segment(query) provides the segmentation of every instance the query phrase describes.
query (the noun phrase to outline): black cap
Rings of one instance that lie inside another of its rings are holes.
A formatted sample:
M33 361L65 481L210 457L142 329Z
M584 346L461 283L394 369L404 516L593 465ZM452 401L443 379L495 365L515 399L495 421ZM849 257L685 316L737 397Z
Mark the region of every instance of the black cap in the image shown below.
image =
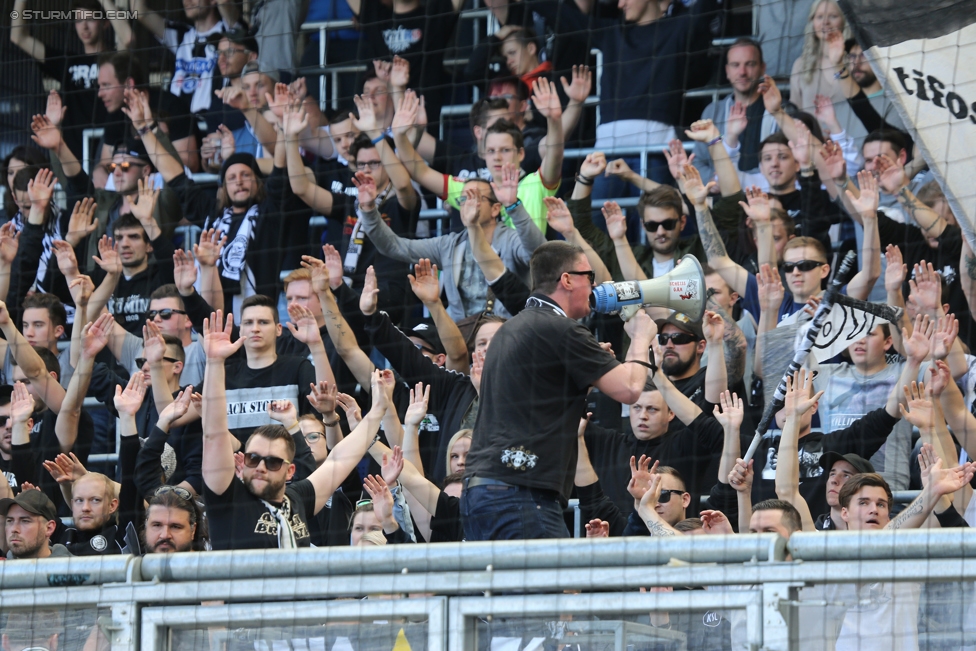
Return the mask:
M151 159L147 152L143 143L139 140L132 138L127 138L126 140L118 143L115 148L113 154L121 154L135 158L143 162L152 167Z
M414 326L407 335L416 337L424 341L429 349L436 354L444 354L445 350L439 336L435 325L432 320L424 320Z
M248 31L242 28L236 28L216 35L218 40L225 38L238 45L243 47L249 51L258 54L259 50L258 44L254 36Z
M841 455L840 453L831 451L823 454L820 458L819 462L824 471L828 473L835 463L842 460L847 462L853 466L859 474L870 473L876 473L875 468L871 462L858 455L852 453Z
M665 319L656 319L659 333L668 324L673 325L684 332L694 335L699 340L704 339L701 321L693 321L681 312L673 312L670 316Z
M8 498L0 499L0 516L6 516L10 507L16 504L25 510L36 515L39 515L50 521L57 519L57 511L52 501L42 492L36 489L22 491L15 499Z
M222 165L219 176L219 185L223 187L226 173L230 166L237 164L244 164L251 168L257 178L261 178L261 173L256 162L255 157L251 154L238 152L226 159Z

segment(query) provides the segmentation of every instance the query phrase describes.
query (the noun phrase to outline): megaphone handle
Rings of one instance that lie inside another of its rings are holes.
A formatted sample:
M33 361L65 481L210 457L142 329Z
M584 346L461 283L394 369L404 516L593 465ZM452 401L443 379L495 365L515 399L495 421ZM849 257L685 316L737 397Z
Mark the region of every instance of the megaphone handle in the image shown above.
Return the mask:
M760 432L757 431L747 451L742 460L747 464L753 457L758 448L763 436Z

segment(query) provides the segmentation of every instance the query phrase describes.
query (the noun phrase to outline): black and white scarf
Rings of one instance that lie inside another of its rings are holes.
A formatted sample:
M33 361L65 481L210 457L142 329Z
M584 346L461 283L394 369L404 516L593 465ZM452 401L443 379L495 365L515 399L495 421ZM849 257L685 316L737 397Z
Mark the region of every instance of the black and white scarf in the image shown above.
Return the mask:
M60 229L61 215L60 208L50 220L48 225L44 227L44 233L42 241L42 250L37 272L34 282L34 289L45 291L42 287L53 253L52 245L53 241L63 239ZM23 229L25 224L25 219L22 212L18 212L11 220L14 224L16 230L19 234Z
M250 279L250 275L247 271L247 263L246 258L249 245L255 234L255 223L259 215L259 204L253 204L238 222L236 228L236 232L232 232L236 218L231 208L226 208L221 216L216 219L208 219L204 226L204 230L214 228L223 235L227 236L228 240L217 262L217 266L221 277L231 281L240 282L243 273Z

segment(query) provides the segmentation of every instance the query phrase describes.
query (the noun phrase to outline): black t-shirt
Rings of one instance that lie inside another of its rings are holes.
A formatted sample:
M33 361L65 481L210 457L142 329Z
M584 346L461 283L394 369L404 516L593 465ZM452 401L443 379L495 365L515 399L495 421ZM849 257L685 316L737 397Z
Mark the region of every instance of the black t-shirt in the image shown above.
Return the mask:
M94 556L122 554L122 545L118 525L111 524L98 531L82 532L72 527L66 529L61 541L73 556Z
M19 483L15 473L11 470L11 461L0 457L0 470L4 475L10 487L15 493L19 492Z
M601 348L593 336L584 326L570 319L546 295L534 294L526 308L497 331L483 372L479 410L465 474L496 479L518 485L558 492L567 501L572 490L577 458L577 430L585 409L585 399L589 386L620 364L611 354Z
M341 164L338 160L317 158L312 166L315 174L317 185L331 192L333 197L333 207L327 221L327 230L323 238L323 243L330 243L338 249L342 248L344 219L347 215L354 214L355 208L351 206L358 196L358 191L352 182L354 172L347 165Z
M448 495L442 490L438 497L435 512L430 519L431 537L430 542L457 542L465 539L460 514L460 502L458 498Z
M116 322L129 332L137 336L142 336L142 331L149 308L151 294L159 287L173 282L173 269L172 260L173 248L171 239L163 235L153 242L155 252L150 255L150 264L149 268L128 278L124 274L120 277L116 288L107 305L108 310L114 317Z
M435 154L432 168L463 180L475 178L491 181L492 177L484 159L475 152L459 152L448 143L438 140L435 146Z
M215 494L205 483L203 495L206 504L213 550L278 549L278 521L261 500L252 494L243 483L235 477L225 492L220 495ZM310 535L307 523L313 515L315 492L311 482L303 480L285 486L285 501L281 504L274 504L290 521L298 547L310 547Z
M273 400L289 400L295 405L300 415L311 412L312 408L306 397L310 394L310 384L315 383L315 369L307 359L293 356L279 356L271 366L258 369L249 368L245 358L232 358L226 362L226 399L229 430L244 444L255 428L276 423L267 416L268 403Z
M378 0L366 0L361 6L358 20L365 37L362 42L360 59L390 59L395 55L410 61L410 76L409 85L425 96L429 115L439 115L441 88L444 79L443 66L444 55L452 41L452 36L458 17L451 0L428 0L412 11L400 14L394 14L392 7ZM431 112L432 105L438 109Z
M62 131L65 141L71 150L80 160L83 154L82 141L82 133L84 129L98 126L107 114L104 105L97 97L98 88L97 79L98 71L97 54L84 54L68 55L62 50L45 45L45 60L40 66L44 74L61 82L60 92L63 104L66 109L62 125Z
M167 123L169 141L174 142L188 137L197 131L194 122L195 118L190 114L189 106L185 100L174 95L167 90L149 89L150 104L154 116L159 120ZM103 143L113 149L119 143L124 141L128 137L137 139L138 135L128 119L121 110L105 115Z

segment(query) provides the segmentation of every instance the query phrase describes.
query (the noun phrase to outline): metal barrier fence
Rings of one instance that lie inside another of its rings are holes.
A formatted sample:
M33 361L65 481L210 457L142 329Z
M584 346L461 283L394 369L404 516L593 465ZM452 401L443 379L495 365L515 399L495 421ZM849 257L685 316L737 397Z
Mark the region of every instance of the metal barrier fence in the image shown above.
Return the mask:
M59 649L74 648L99 628L113 651L221 648L232 649L391 649L395 638L403 635L413 649L460 650L488 648L487 638L532 638L589 648L686 648L686 634L678 623L666 630L634 621L636 617L664 613L675 623L693 612L707 626L729 623L716 633L731 636L732 648L777 651L832 649L838 636L857 636L864 648L927 648L936 643L958 647L972 643L971 621L938 616L933 609L964 612L976 577L976 531L958 530L798 533L788 542L776 534L520 541L174 554L139 557L76 557L0 564L0 608L3 613L57 611L65 623L64 634L78 639L61 641ZM887 616L901 607L900 644L886 643ZM938 602L940 584L949 582L957 594L953 600Z

